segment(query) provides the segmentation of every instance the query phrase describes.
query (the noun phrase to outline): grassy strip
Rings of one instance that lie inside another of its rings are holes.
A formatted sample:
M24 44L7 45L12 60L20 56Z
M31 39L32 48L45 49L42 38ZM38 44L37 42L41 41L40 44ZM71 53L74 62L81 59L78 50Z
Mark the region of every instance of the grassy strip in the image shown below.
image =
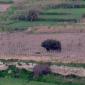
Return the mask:
M85 64L83 63L51 63L54 65L62 66L75 67L80 67L85 68Z
M9 70L0 72L0 78L1 77L0 80L0 85L44 85L42 84L47 85L84 85L85 83L84 84L85 78L75 77L69 76L71 77L66 77L56 74L57 75L54 74L42 75L38 78L37 79L33 77L32 72L29 72L25 70L23 70L15 69L14 67L10 69ZM2 74L5 76L1 76L1 75ZM11 69L11 73L10 71Z
M20 31L18 30L22 31L20 30L25 30L29 27L43 25L51 26L55 26L59 24L63 25L61 24L63 24L63 20L74 19L78 20L81 19L82 14L85 14L85 8L76 8L72 9L74 8L70 9L69 8L65 9L63 8L57 9L50 9L50 8L46 10L43 10L42 14L39 16L40 19L33 22L27 21L18 20L18 21L10 19L10 15L11 17L17 9L13 7L12 7L5 13L1 15L3 16L0 16L0 22L1 20L0 25L0 32L2 32L6 31L4 32L9 31L18 31L16 30ZM12 0L0 0L0 2L12 2ZM33 2L35 2L38 0L35 1L33 0ZM29 2L31 0L27 1Z
M0 0L0 4L9 4L13 3L13 0Z
M37 77L37 79L33 77L33 73L25 70L23 68L22 70L18 69L14 66L10 66L10 68L9 69L5 71L1 71L0 74L0 85L44 85L42 84L47 85L84 85L85 84L84 80L85 82L85 78L83 78L75 76L69 76L67 77L56 74L41 75L38 79ZM31 62L38 63L33 61L25 61L11 60L7 61L3 60L0 61L3 61L4 63L11 62L15 62L15 61L28 63ZM58 65L64 65L73 66L77 66L78 65L79 67L83 67L81 66L85 67L85 64L64 64L60 63L61 64L55 64ZM44 63L42 62L38 62L39 63Z
M32 63L36 63L41 64L46 63L52 65L62 66L75 67L80 67L85 68L85 63L58 63L46 62L42 62L30 61L26 60L28 61L24 60L12 59L7 60L1 59L0 60L0 61L6 64L9 63L16 62L20 62L18 63L22 62L27 64Z

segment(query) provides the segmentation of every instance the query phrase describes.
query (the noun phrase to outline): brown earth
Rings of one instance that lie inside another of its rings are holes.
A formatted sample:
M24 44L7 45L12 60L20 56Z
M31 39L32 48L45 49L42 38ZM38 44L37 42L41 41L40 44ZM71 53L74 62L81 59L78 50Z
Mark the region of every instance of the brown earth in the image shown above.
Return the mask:
M11 4L0 4L0 11L3 12L7 11L8 9L9 7L10 9Z
M48 61L58 62L69 63L85 63L85 33L66 33L44 34L29 34L26 32L16 32L14 33L0 33L0 58L3 59L17 59L28 60L43 61L47 62ZM62 52L59 52L61 53L54 51L56 52L50 52L50 53L45 50L45 49L41 47L41 42L47 39L55 39L61 41L62 47Z
M30 31L30 27L29 27L27 31L31 32L31 31L37 33L85 33L85 23L78 23L76 24L67 24L55 26L50 27L52 26L36 26L32 28L31 29Z
M63 76L74 75L81 77L85 77L85 69L83 68L71 67L63 66L59 66L53 65L52 67L51 65L51 69L53 73L57 73L63 75Z

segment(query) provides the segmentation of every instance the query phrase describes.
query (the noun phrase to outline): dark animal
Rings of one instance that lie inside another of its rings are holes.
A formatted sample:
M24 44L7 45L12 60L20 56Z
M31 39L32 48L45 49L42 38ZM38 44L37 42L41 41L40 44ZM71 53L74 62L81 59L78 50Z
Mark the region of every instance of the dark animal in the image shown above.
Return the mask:
M41 46L44 47L47 51L54 50L52 51L56 50L60 52L61 50L61 45L60 41L59 41L48 39L49 40L44 40L46 41L42 42Z

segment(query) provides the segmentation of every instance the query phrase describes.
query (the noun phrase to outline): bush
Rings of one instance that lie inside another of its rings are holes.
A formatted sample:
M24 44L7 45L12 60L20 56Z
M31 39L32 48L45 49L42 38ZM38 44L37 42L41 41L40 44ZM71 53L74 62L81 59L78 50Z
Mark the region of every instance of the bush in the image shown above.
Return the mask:
M0 78L3 78L7 75L7 71L0 71Z
M38 78L40 76L44 74L45 74L45 75L50 73L51 71L50 67L48 66L50 65L44 64L40 64L36 65L33 69L34 77Z
M15 66L14 65L10 65L8 70L11 70L12 71L11 75L12 77L19 78L20 76L20 69L19 69Z
M47 51L54 50L61 51L61 45L60 41L59 41L48 39L49 40L44 40L46 41L42 42L41 46L45 48Z

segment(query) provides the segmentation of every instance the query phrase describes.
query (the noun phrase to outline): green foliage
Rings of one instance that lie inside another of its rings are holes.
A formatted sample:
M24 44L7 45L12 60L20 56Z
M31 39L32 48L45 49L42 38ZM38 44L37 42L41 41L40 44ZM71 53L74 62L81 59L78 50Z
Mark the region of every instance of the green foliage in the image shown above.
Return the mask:
M7 75L7 71L0 71L0 78L2 78L6 76Z
M2 4L9 3L13 3L13 0L0 0L0 3L4 3Z
M0 85L23 85L27 84L26 80L24 79L19 79L8 77L4 78L1 78L0 81ZM29 84L28 83L28 85L29 85Z
M32 72L30 72L24 69L19 69L14 66L10 66L8 70L8 71L11 70L12 71L10 75L11 77L18 78L27 79L27 77L30 81L30 77L34 78L32 76Z
M0 78L1 76L0 81L0 85L12 85L10 84L15 85L15 84L18 85L44 85L42 84L49 85L84 85L85 78L77 77L71 77L73 76L69 77L70 76L66 77L56 74L41 75L36 81L35 77L34 79L33 76L32 72L27 71L23 69L18 69L14 66L10 66L10 68L9 69L5 71L1 71L0 74ZM18 77L13 76L14 74L15 76L17 72L19 74Z
M17 6L13 4L13 5L8 11L1 15L1 12L0 15L0 30L1 32L6 31L20 31L25 30L29 27L43 25L51 26L62 25L64 24L64 22L70 23L70 22L74 23L75 22L79 22L83 14L85 14L85 8L65 8L67 9L61 8L57 9L56 7L56 9L52 8L47 8L48 5L45 5L48 4L52 3L49 1L49 2L45 0L42 2L41 0L25 0L26 1L21 4L17 4L18 6L17 8ZM22 15L20 16L24 15L24 16L28 14L28 11L31 9L35 9L40 11L40 15L39 16L37 20L36 18L36 20L32 22L25 20L13 20L12 18L15 16ZM85 4L85 1L82 1L80 2ZM37 1L39 2L37 5ZM6 0L5 0L3 1L8 1ZM47 3L45 4L44 2L45 2ZM23 1L25 1L23 0L21 0ZM20 5L20 9L19 7ZM26 5L27 4L29 5Z
M9 77L1 78L0 81L0 85L12 85L10 84L14 85L16 84L17 85L44 85L42 84L47 85L84 85L85 78L78 78L80 79L72 78L66 78L62 76L58 75L50 74L49 75L45 75L41 76L38 80L34 79L29 80L25 78L17 78ZM29 75L30 75L30 74L29 73Z

